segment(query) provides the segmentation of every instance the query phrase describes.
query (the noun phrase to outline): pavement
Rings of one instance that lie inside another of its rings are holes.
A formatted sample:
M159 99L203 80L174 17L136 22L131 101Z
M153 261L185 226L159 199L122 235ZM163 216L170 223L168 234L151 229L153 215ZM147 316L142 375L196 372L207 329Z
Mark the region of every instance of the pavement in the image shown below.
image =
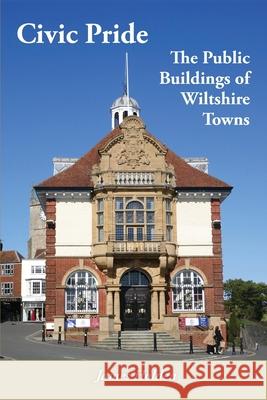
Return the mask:
M134 352L119 350L107 350L94 348L93 346L84 347L82 343L74 342L64 342L58 345L57 341L51 339L45 342L41 342L41 324L35 323L10 322L0 323L0 360L94 360L181 360L227 359L242 360L246 359L255 360L267 360L267 346L260 346L257 353L247 352L241 356L237 348L236 356L231 354L231 349L222 355L194 354L169 354L157 352Z

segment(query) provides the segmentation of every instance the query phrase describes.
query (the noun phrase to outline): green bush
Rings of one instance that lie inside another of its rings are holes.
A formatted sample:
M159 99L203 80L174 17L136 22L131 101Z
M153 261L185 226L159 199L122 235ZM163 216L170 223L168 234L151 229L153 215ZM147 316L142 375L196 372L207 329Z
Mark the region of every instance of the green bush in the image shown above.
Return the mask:
M228 341L232 343L232 342L237 340L238 337L239 339L240 330L240 326L241 322L237 317L235 312L232 312L228 325Z
M225 304L226 310L231 313L235 312L237 318L250 320L255 321L260 321L263 317L265 310L265 305L267 301L267 285L264 283L256 283L252 281L244 281L241 279L237 279L231 280L231 279L224 282L225 299L226 297Z

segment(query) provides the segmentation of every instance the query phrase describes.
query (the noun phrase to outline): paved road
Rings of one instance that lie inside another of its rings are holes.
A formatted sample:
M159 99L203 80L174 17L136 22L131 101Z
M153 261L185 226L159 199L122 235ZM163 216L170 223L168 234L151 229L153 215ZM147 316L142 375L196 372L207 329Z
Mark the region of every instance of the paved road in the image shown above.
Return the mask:
M5 322L0 325L0 355L10 359L21 360L138 360L142 359L151 360L163 360L194 359L214 359L218 356L210 356L205 354L187 355L172 355L160 353L136 352L130 352L115 350L102 350L93 348L89 346L85 348L82 345L73 343L63 343L61 346L56 343L48 342L44 343L40 341L41 330L41 324L26 323L16 322L18 323ZM267 346L260 348L259 352L255 355L236 356L232 358L231 353L223 355L217 358L250 359L267 359Z

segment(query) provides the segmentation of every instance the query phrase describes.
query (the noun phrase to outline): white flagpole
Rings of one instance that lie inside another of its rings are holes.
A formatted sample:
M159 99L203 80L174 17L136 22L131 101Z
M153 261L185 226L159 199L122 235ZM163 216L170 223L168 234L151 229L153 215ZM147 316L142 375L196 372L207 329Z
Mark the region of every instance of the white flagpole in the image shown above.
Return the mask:
M126 88L127 98L128 114L129 115L130 108L129 97L129 81L128 64L128 54L126 51Z

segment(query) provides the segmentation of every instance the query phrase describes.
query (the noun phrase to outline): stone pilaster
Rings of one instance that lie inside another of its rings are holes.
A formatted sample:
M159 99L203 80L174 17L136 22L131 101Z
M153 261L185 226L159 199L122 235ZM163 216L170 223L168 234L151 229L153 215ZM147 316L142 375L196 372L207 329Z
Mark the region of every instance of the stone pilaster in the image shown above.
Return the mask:
M113 292L108 290L107 293L107 308L106 306L107 311L107 315L113 315Z
M163 321L164 317L164 316L166 313L165 296L165 290L161 290L160 293L160 301L159 299L160 307L160 320Z
M151 322L152 324L158 322L158 291L152 289L151 298Z
M114 326L115 330L121 330L120 310L120 293L118 290L114 292Z

